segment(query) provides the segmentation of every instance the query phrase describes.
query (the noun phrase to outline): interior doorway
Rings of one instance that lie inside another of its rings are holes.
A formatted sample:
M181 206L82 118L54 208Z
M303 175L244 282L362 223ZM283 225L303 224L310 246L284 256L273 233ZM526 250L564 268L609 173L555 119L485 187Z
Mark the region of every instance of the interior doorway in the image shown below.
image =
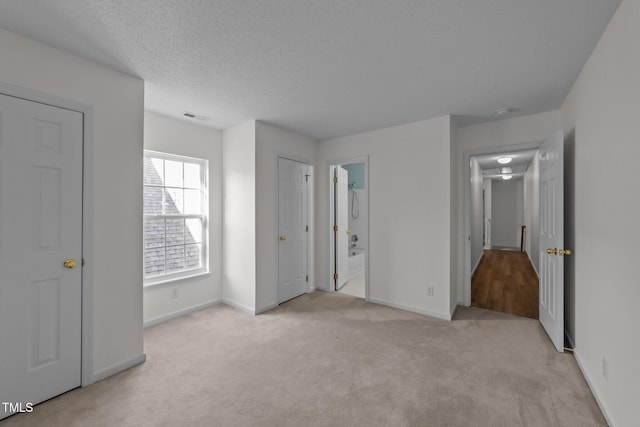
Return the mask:
M368 299L369 295L368 279L369 241L369 210L368 157L359 157L333 162L329 165L330 172L330 213L330 274L333 284L331 290L340 292L361 298Z
M538 222L535 195L539 193L535 186L527 184L526 197L524 182L529 181L536 181L536 166L532 164L536 153L542 142L531 143L487 148L465 152L465 164L469 166L464 170L464 231L465 239L464 284L464 302L466 306L471 306L471 277L478 267L484 255L484 251L499 248L520 250L521 244L526 254L537 253L536 242L532 235L537 234L539 229L534 223ZM524 201L525 197L530 200L525 210ZM509 206L503 206L503 200L509 200ZM500 224L496 224L496 220L500 220ZM537 264L532 260L533 266ZM507 222L500 219L506 218Z
M558 351L564 351L564 257L571 254L570 250L564 248L564 153L563 130L558 130L547 141L468 151L464 153L465 164L469 165L464 171L464 256L464 304L470 306L472 301L471 282L472 271L479 266L484 254L484 247L472 244L478 240L477 222L482 216L478 214L474 196L480 181L484 182L484 175L479 161L483 156L499 164L495 168L504 180L514 179L514 169L505 166L513 161L517 154L531 150L537 150L530 170L525 170L525 182L531 185L529 197L530 203L539 205L528 209L530 225L520 224L520 251L528 251L529 258L539 277L539 320ZM503 207L492 206L491 237L492 245L497 245L495 210ZM477 263L473 264L477 252L481 252ZM529 239L525 240L525 229L532 230L528 233ZM529 242L529 249L525 248L525 242ZM527 203L528 197L524 197L523 203Z
M539 165L537 148L476 155L470 159L471 272L471 305L477 307L538 319L539 289L537 270L539 231Z

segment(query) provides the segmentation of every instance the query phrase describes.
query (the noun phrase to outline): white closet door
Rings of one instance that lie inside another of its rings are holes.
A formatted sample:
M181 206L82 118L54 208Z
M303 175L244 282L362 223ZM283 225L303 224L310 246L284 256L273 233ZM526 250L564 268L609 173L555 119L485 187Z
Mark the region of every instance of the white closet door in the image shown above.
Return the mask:
M280 303L308 292L308 261L307 257L308 243L308 186L307 181L308 165L303 163L283 158L278 158L278 222L279 226L278 261L278 299Z
M12 404L0 406L0 418L23 411L27 402L35 404L79 386L81 382L81 294L83 117L80 113L0 94L0 326L0 401Z

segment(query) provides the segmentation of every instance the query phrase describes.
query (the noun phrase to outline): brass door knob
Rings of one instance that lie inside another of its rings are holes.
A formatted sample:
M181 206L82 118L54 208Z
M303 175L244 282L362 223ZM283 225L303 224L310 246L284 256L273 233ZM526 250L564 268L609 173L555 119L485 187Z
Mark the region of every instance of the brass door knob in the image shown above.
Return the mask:
M64 268L71 269L75 268L77 264L77 263L75 259L66 259L63 264Z
M280 241L284 241L286 240L286 236L282 235L280 235L279 238Z
M548 254L559 255L567 255L567 256L572 254L572 251L568 249L562 249L552 248L548 248L547 251Z

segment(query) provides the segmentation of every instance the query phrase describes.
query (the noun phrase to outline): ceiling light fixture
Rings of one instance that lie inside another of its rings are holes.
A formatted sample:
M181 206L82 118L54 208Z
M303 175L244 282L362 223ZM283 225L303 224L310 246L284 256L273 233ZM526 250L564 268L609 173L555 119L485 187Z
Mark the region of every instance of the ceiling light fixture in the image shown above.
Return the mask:
M511 175L503 175L502 178L504 180L508 180L512 179L513 176Z
M512 157L500 157L497 159L498 163L503 164L507 164L511 162L512 161Z
M512 112L513 110L513 109L506 107L505 108L501 108L496 111L495 114L497 116L501 116L506 115Z

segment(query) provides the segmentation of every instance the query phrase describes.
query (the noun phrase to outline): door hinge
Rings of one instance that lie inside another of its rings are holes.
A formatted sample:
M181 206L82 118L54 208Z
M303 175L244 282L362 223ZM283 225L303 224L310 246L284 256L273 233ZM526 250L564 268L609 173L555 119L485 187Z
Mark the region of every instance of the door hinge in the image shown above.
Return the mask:
M307 174L305 176L305 181L308 182L308 178L311 176Z
M306 282L309 282L309 277L310 276L306 275Z
M308 232L309 231L309 227L310 226L306 225L306 230L304 231Z
M334 280L338 280L338 274L336 273L335 272L333 276Z
M338 181L338 179L335 175L333 178L333 183L337 183Z
M337 232L338 230L338 226L336 225L335 224L333 228L334 232Z
M85 261L83 257L81 260L81 266L85 266Z

